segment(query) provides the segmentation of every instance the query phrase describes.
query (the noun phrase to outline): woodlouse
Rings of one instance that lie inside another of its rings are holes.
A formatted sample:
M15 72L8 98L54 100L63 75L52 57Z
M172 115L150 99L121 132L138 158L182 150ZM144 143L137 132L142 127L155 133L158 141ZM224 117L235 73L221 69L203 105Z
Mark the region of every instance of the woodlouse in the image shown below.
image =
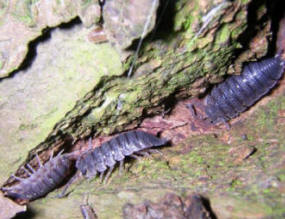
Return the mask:
M242 112L243 112L271 90L277 83L282 76L283 75L285 62L281 58L278 54L272 58L268 58L261 61L251 63L246 66L243 71L241 75L235 75L228 78L227 80L213 88L210 94L206 96L204 104L206 113L208 118L210 119L212 123L225 122L229 120L238 116Z
M39 169L35 170L28 164L26 165L29 170L28 171L24 166L23 170L27 173L29 177L25 178L21 178L13 175L14 178L20 182L10 187L4 187L0 190L4 191L5 195L20 202L25 202L29 201L34 200L45 195L61 184L68 175L72 166L72 162L67 155L62 155L61 151L57 156L53 157L53 153L50 157L49 161L44 164L42 164L37 154L36 157L39 164Z
M105 182L108 179L117 162L120 162L120 169L121 171L124 160L126 156L135 156L135 154L143 154L144 150L149 149L153 147L165 145L168 141L167 140L158 138L151 134L141 131L128 131L130 132L123 133L104 143L100 146L88 151L78 158L76 162L76 168L80 171L82 175L90 179L94 177L99 173L102 181L104 173L109 167L109 169L105 177Z

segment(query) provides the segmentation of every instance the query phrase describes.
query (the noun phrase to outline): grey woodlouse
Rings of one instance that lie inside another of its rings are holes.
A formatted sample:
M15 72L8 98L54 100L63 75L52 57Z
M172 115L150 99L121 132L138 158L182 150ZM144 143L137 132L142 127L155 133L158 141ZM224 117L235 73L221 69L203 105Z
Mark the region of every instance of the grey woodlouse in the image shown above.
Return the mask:
M21 178L13 175L13 177L19 181L19 183L14 185L10 187L4 187L0 190L4 191L5 195L20 202L25 202L29 201L34 200L45 195L61 184L68 175L72 166L72 162L67 155L62 155L61 152L56 156L54 158L52 153L49 160L44 164L42 164L37 154L36 157L39 164L39 169L35 170L28 164L26 165L29 170L24 167L22 167L24 171L30 176L26 178Z
M280 55L276 55L276 56L272 58L268 58L257 62L253 62L247 65L244 69L241 75L235 75L230 77L222 83L213 88L210 94L206 96L204 104L206 114L212 123L225 122L229 120L238 116L242 112L243 112L271 90L277 83L282 76L283 75L285 62L281 59Z
M109 169L105 177L105 183L109 177L117 162L120 162L120 171L122 168L123 162L126 156L135 156L135 154L143 154L144 150L149 149L153 147L165 145L168 141L167 140L158 138L151 134L141 131L128 131L130 132L123 133L104 143L100 146L88 151L78 158L76 162L76 168L80 171L82 175L89 179L95 177L99 172L102 181L104 173L109 167Z

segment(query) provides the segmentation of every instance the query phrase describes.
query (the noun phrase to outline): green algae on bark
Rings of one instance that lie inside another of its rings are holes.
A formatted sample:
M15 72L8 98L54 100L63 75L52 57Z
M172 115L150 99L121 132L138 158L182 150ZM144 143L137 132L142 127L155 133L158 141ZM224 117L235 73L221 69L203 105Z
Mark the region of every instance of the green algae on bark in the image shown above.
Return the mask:
M103 133L108 134L111 132L124 130L124 126L140 117L144 112L155 106L161 105L167 97L182 88L191 88L191 84L198 78L204 77L215 78L215 75L224 75L227 71L227 65L230 61L232 52L238 45L234 38L231 38L231 31L239 28L241 33L245 27L243 23L242 27L236 25L233 12L245 10L247 4L238 4L234 3L227 5L223 10L224 13L220 14L218 20L226 19L226 22L221 22L224 26L223 30L213 25L210 33L202 33L205 35L195 37L195 31L191 35L181 32L179 37L173 37L153 42L146 39L142 51L143 56L137 60L137 65L145 64L154 58L159 65L143 74L138 73L140 77L131 78L127 80L124 78L102 78L102 83L94 89L93 93L83 100L86 110L78 112L83 107L79 104L73 109L71 113L62 120L54 130L53 136L60 130L71 134L76 139L80 136L88 135L91 129L96 131L96 135ZM180 13L179 19L183 19L182 23L187 22L185 19L191 19L181 15L197 8L190 2L184 2L184 7L176 13ZM220 37L213 41L213 36L219 33ZM244 11L244 23L246 22L246 11ZM80 116L85 115L89 115L80 120ZM71 125L66 129L61 128L67 126L66 124ZM199 15L196 19L196 23L200 20ZM189 44L188 37L193 39ZM173 33L173 36L178 36L178 33ZM74 126L80 127L75 131ZM73 125L71 121L77 121ZM116 108L120 104L120 109Z

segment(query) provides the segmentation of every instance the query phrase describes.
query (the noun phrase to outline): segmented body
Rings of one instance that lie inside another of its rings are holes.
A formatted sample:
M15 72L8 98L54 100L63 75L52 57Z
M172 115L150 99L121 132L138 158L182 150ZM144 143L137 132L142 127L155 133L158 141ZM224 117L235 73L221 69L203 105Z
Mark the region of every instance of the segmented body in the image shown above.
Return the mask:
M27 178L14 177L20 182L10 187L6 187L2 188L6 196L8 196L16 200L22 201L29 201L34 200L45 195L54 189L61 184L66 177L70 172L71 167L72 163L70 159L65 155L58 154L55 158L51 156L50 160L43 165L39 160L38 155L37 158L40 166L38 170L34 170L28 165L30 171L24 169L26 173L30 176Z
M165 145L167 142L166 140L158 138L151 134L141 131L131 131L121 134L114 138L104 143L100 146L87 152L80 157L76 162L76 166L81 173L87 178L91 178L96 177L97 173L101 173L101 177L104 172L109 168L109 170L105 178L107 180L115 165L118 162L122 163L126 156L131 156L134 154L153 147Z
M229 78L224 82L213 88L211 92L205 99L205 111L207 115L213 123L222 122L226 121L237 116L251 106L256 102L263 96L269 92L277 83L280 78L281 78L284 71L284 61L278 56L274 56L276 57L266 59L258 62L251 63L245 67L241 75L236 75Z

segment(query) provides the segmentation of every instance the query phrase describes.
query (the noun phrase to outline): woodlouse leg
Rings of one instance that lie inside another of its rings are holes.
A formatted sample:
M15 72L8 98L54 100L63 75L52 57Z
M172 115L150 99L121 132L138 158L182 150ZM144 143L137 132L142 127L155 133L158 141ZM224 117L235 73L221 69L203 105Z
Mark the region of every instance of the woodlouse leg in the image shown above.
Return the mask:
M43 165L37 153L36 154L36 158L38 163L41 168Z
M198 113L194 104L186 104L186 106L189 110L192 116L192 117L197 118L201 120L204 120L208 118L206 117L205 117L202 115L198 114ZM199 103L196 103L197 106L203 109L204 109L204 108L203 104Z
M192 116L195 117L197 116L197 112L195 108L194 104L187 104L186 106L189 110Z
M104 171L100 173L100 182L102 183L103 182L103 178L104 174L105 171Z
M158 154L162 155L164 154L160 151L156 149L149 149L148 151L151 153L160 153Z
M225 126L228 131L229 131L231 127L230 126L229 122L224 119L223 118L222 122Z
M37 172L35 171L37 170L34 170L32 166L30 164L26 164L27 168L33 173Z
M81 213L84 219L97 219L97 216L93 208L87 203L88 204L80 205L80 207Z
M89 176L88 177L88 181L90 181L94 178L96 178L98 172L95 172L95 175Z
M114 166L111 166L108 171L104 179L103 183L104 183L105 185L108 180L114 168Z
M91 149L92 149L92 140L91 136L88 140L88 148Z
M119 170L119 176L121 176L124 168L124 160L122 160L120 161Z
M88 195L86 194L84 194L84 202L85 204L80 205L80 209L83 217L85 219L98 219L94 209L89 205L88 200Z
M62 155L62 154L64 151L64 149L63 149L55 156L58 157L61 155Z
M31 176L33 174L27 170L23 165L21 168L22 169L23 169L25 173L29 176Z
M148 157L150 157L150 154L146 151L140 151L138 152L137 153L137 154Z
M77 172L66 184L61 193L56 196L58 198L62 198L68 195L69 194L66 194L67 189L68 189L73 182L78 178L80 178L81 174L80 172Z
M13 174L10 176L19 181L25 180L23 179L25 178L18 177Z
M128 156L131 157L132 157L132 158L140 160L140 157L134 154Z
M6 191L10 191L12 189L9 187L5 188L7 187L2 187L1 190L5 192Z
M54 151L52 150L49 161L51 161L54 155Z

